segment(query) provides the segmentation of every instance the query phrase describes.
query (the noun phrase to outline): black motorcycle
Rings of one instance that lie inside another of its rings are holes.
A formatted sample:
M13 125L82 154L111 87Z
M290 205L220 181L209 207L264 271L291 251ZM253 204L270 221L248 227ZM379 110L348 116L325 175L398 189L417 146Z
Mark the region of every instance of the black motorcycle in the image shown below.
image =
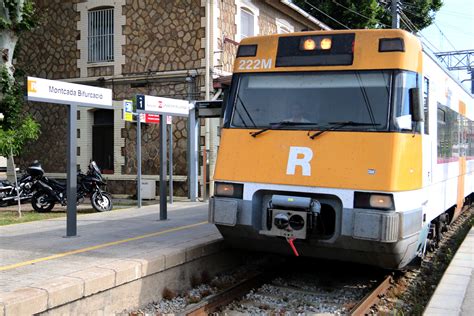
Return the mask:
M91 161L86 174L79 172L77 176L77 202L78 204L83 201L85 197L90 197L92 207L99 212L110 211L112 208L112 199L110 194L101 189L106 183L97 165L94 161ZM47 212L51 210L57 202L63 206L67 205L67 184L51 178L43 177L37 181L36 185L38 188L36 192L31 199L31 203L34 209L39 212Z
M25 202L32 198L35 191L35 184L37 180L43 176L44 172L39 162L35 161L27 168L25 173L18 179L17 184L12 183L7 180L0 180L0 207L5 206L16 204L19 196L21 202Z

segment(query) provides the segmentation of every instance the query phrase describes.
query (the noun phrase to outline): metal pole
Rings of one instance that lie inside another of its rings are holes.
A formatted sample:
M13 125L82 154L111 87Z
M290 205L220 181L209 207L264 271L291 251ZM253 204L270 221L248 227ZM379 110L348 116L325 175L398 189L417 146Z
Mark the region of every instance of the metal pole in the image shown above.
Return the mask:
M160 114L160 220L167 220L167 187L166 180L167 166L166 159L167 143L166 145L167 140L167 136L166 115Z
M208 149L204 148L203 153L203 163L202 182L203 201L206 201L207 191L207 150Z
M391 3L392 22L392 27L393 29L397 29L400 28L400 18L398 12L398 0L392 0Z
M141 177L142 173L141 166L141 126L140 113L137 113L137 127L136 131L137 137L136 141L137 149L136 147L137 167L137 208L141 208L142 204L141 195Z
M474 94L474 69L472 69L471 72L471 94Z
M169 127L169 200L170 204L173 204L173 126L172 121Z
M198 158L199 154L198 147L198 137L199 125L198 120L196 117L196 111L194 108L190 110L188 118L188 151L189 155L188 164L188 174L189 192L189 196L190 200L194 202L197 200L198 193Z
M77 235L77 204L76 206L77 198L77 134L77 104L69 104L68 123L68 133L67 131L68 145L67 170L67 232L66 237L73 237Z

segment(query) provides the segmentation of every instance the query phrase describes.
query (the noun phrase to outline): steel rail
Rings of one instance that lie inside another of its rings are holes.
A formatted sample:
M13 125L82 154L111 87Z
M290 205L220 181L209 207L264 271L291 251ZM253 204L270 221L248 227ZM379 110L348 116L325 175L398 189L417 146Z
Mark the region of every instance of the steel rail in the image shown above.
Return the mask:
M244 280L219 293L206 297L202 302L194 304L182 312L179 313L190 316L197 316L208 315L217 311L221 307L228 305L233 301L242 297L252 289L259 287L269 280L273 274L263 273L256 273L256 274L247 279Z
M379 301L381 296L387 292L390 287L392 283L392 278L390 275L385 277L383 281L372 291L365 296L350 312L350 315L353 316L364 315L368 313L369 309Z

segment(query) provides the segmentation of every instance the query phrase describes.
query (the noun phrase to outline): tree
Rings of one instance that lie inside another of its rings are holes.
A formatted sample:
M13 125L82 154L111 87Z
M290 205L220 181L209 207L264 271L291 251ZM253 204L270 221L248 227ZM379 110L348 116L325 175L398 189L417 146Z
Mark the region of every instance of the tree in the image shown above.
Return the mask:
M0 155L10 158L15 169L14 156L20 154L23 147L28 140L37 139L39 132L39 125L28 115L22 110L24 102L23 91L19 78L24 76L20 71L16 71L13 65L13 58L15 49L18 39L22 32L30 30L36 26L37 22L35 15L33 0L3 0L0 4L0 120ZM18 211L20 217L21 211L20 201L18 198ZM17 182L15 170L15 183Z
M332 28L336 29L347 28L357 29L372 28L391 28L391 0L361 0L357 1L349 0L293 0L293 2ZM442 0L405 0L399 2L400 9L402 17L401 24L401 28L415 32L419 31L433 23L435 14L442 6Z

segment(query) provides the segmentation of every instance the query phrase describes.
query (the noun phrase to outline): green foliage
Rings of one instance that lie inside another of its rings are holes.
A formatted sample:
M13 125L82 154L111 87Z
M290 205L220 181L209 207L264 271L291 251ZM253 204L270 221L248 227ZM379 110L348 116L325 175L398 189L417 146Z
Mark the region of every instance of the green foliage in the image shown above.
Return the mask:
M377 28L391 28L391 7L390 0L362 0L358 1L348 0L293 0L293 2L311 14L318 19L334 29L340 29L345 27L326 16L319 11L321 11L348 27L354 29ZM434 22L434 15L442 6L442 0L405 0L399 1L403 14L413 23L417 30L425 28ZM401 28L409 30L412 29L401 20Z
M37 14L36 16L35 11L34 0L25 0L22 8L18 9L19 4L19 0L3 0L3 8L0 8L0 12L3 11L5 12L5 16L0 16L0 31L7 30L11 30L18 33L18 32L27 31L32 29L37 26L38 22Z
M38 138L39 132L39 124L34 121L30 116L25 114L22 110L24 99L22 87L18 83L18 81L9 77L6 66L3 66L0 70L0 82L2 97L0 103L0 113L4 113L4 118L3 122L0 122L0 155L7 157L12 153L14 155L18 155L25 144L28 140L34 140Z

